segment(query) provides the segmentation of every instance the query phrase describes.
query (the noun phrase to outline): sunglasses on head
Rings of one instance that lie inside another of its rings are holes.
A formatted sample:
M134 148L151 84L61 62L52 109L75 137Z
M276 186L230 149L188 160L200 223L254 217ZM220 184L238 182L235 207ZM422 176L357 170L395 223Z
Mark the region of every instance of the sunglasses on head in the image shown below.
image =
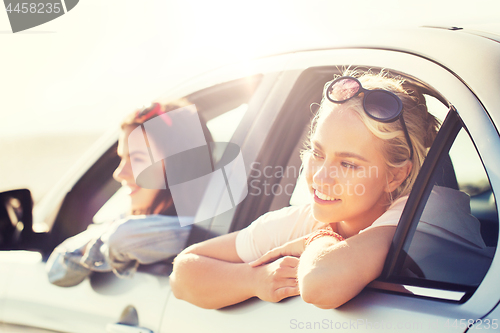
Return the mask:
M364 94L363 99L363 106L364 110L369 117L375 120L386 123L393 122L399 119L401 123L410 151L410 161L413 156L413 150L408 131L405 124L402 113L403 104L399 97L395 94L387 90L377 89L370 90L363 88L360 82L355 77L344 76L336 79L329 84L325 93L328 100L334 103L340 104L346 102L362 93Z

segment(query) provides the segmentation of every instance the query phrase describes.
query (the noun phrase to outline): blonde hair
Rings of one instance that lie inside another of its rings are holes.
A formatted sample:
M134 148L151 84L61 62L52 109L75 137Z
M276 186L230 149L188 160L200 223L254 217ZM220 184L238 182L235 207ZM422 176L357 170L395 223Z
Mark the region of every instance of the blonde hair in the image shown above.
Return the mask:
M413 148L412 167L408 176L397 189L390 193L391 201L409 194L429 149L437 133L440 123L438 119L428 112L424 96L417 87L406 84L402 78L392 77L385 70L375 74L370 71L361 73L355 70L345 70L342 75L356 77L365 89L381 89L389 91L397 95L403 103L402 113ZM371 133L382 140L382 152L389 168L404 166L409 160L411 153L400 121L385 123L370 118L363 109L362 95L342 104L344 110L353 110ZM331 81L326 83L320 107L312 121L309 138L305 146L309 146L309 141L316 130L318 123L327 112L328 108L324 108L326 98L325 91Z

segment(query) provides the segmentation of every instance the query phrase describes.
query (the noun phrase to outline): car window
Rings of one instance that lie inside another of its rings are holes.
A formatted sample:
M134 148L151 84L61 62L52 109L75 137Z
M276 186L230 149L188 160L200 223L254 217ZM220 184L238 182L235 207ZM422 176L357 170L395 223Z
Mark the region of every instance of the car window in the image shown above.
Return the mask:
M229 142L235 132L243 117L248 109L248 103L255 92L261 80L261 75L250 77L219 84L193 93L185 97L187 99L195 105L198 112L206 121L207 127L211 135L214 142ZM92 219L93 223L99 224L125 214L130 206L130 201L126 188L119 188L104 204L96 213ZM214 145L212 152L215 163L222 157L225 145Z
M439 158L438 167L432 172L436 187L434 191L440 195L444 192L451 192L454 199L457 195L465 203L462 217L456 216L457 220L449 222L451 230L463 228L469 231L451 235L440 223L448 222L438 220L447 213L440 210L432 200L435 196L431 196L422 214L425 218L434 214L438 222L434 228L439 231L433 234L426 232L425 220L421 222L410 244L406 257L390 278L405 282L408 286L437 285L446 289L446 285L461 286L460 290L470 290L480 284L491 263L498 236L498 222L496 204L484 167L472 141L466 130L462 129L454 139L450 149L446 149ZM303 141L309 131L306 125L300 139L286 165L281 168L280 176L272 175L280 180L274 191L272 186L267 187L272 201L269 210L275 210L290 205L300 205L308 203L308 191L303 175L297 176L297 172L289 172L300 169L299 151L304 148ZM450 107L432 95L424 94L429 112L442 122L446 119L450 112ZM256 182L252 177L249 184L251 190L259 191L252 181ZM265 170L260 170L259 175L263 175ZM265 188L261 188L259 193L264 193ZM463 267L472 267L465 271ZM277 171L276 167L269 170ZM456 203L453 198L451 204Z
M424 171L433 176L438 194L447 191L459 196L466 204L464 218L457 217L457 223L451 223L451 229L469 228L470 235L459 233L455 235L447 235L448 231L437 223L434 229L440 231L433 234L426 233L424 222L418 228L414 238L405 243L406 248L395 251L395 256L406 256L403 261L398 260L398 268L382 281L403 281L410 287L432 284L437 291L436 284L450 290L449 285L462 286L459 290L470 290L480 283L491 263L498 234L498 220L496 216L496 206L485 171L474 145L464 128L457 136L459 120L453 124L453 134L447 137L444 130L446 148L438 154L438 167ZM300 205L308 202L308 190L302 175L298 175L301 163L299 153L304 147L303 142L308 132L308 122L304 122L300 131L294 131L298 140L294 142L291 153L284 164L273 164L275 160L265 163L259 160L252 169L249 181L249 197L260 198L269 202L268 206L262 204L254 206L259 208L268 207L266 211L279 209L291 205ZM430 87L425 88L425 96L429 112L445 124L445 119L458 117L457 113L451 110L445 99ZM436 210L432 195L429 200L429 205L425 206L423 216L434 215L438 219L446 213ZM470 265L475 270L474 274L464 273L463 265ZM298 108L289 108L286 119L291 119L290 115L299 113ZM254 220L249 218L247 223L241 223L232 229L237 230ZM311 118L315 110L308 109ZM283 149L282 144L276 151ZM297 86L302 83L299 78ZM473 234L475 238L468 239Z
M428 286L438 283L440 287L467 291L479 285L490 267L496 247L498 236L498 218L496 203L484 167L472 141L466 130L462 127L454 140L450 150L442 153L431 178L433 187L421 215L402 266L396 269L395 277L408 284Z

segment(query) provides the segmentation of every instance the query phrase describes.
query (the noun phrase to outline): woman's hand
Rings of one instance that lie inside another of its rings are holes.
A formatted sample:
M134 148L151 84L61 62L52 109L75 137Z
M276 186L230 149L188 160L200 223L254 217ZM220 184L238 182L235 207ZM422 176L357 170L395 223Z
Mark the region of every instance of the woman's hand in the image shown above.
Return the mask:
M258 272L258 278L254 280L256 284L255 287L255 296L259 297L262 300L272 302L278 302L285 298L298 295L300 294L297 279L297 270L299 259L292 256L285 256L274 261L268 264L253 268Z
M289 256L299 258L304 251L305 247L305 238L301 237L297 239L286 243L269 251L262 256L258 259L254 261L249 263L250 266L255 267L268 263L273 262L277 259L283 257Z
M300 294L297 279L297 270L300 256L304 250L305 246L305 238L299 238L269 251L258 259L248 264L259 272L259 277L256 281L256 288L255 292L256 296L265 301L276 302L288 297L295 296Z

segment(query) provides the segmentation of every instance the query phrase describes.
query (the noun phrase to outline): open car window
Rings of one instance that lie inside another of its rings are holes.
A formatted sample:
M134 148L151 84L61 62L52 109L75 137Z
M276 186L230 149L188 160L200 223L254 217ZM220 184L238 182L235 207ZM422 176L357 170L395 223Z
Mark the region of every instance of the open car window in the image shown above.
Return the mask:
M425 296L446 298L450 296L439 292L454 290L460 292L452 295L450 299L465 301L480 283L490 266L498 236L498 223L496 203L480 158L456 111L447 104L445 99L430 87L423 86L424 94L430 112L443 123L439 135L430 151L431 161L422 169L419 184L412 193L413 199L408 201L410 208L399 224L408 226L405 230L401 229L395 240L401 243L392 249L388 259L392 266L379 280L391 283L392 287L376 283L372 285L382 289L401 290L401 285L409 286L413 291L406 289L405 293L416 294L415 288L428 287L433 291ZM291 205L299 205L308 203L308 191L303 178L299 173L301 162L299 156L300 150L304 148L303 142L308 133L308 119L314 115L314 109L309 106L320 99L311 95L308 99L303 95L300 103L296 101L287 111L287 121L293 113L295 119L303 115L300 130L295 129L295 137L284 146L282 139L279 149L291 152L284 160L284 154L262 158L255 163L249 178L249 197L263 199L255 203L253 213L259 210L272 211ZM311 68L309 74L306 70L302 77L298 79L295 87L304 89L304 84L321 89L319 81L308 81L308 74L321 77ZM255 220L247 218L243 223L239 219L232 230L238 230ZM335 73L323 68L321 85ZM450 206L459 205L460 210L446 220L446 213L452 213ZM435 199L437 194L450 199L442 203ZM472 273L462 267L472 267ZM412 230L408 230L413 217ZM249 210L245 216L252 215ZM421 215L424 221L419 223Z
M310 131L310 122L317 110L322 97L322 93L325 83L341 73L342 66L311 67L303 71L297 79L289 96L279 115L279 119L276 126L270 132L265 145L268 149L251 166L248 181L249 196L245 199L246 204L237 213L238 219L234 220L230 229L232 231L239 230L247 226L261 215L269 211L277 210L291 205L296 206L309 203L310 198L305 180L301 171L301 164L300 153L305 147L304 143ZM431 87L418 79L392 70L393 75L399 75L407 81L419 87L425 96L429 111L439 119L444 120L449 110L442 95ZM371 71L375 72L381 68L370 67ZM350 65L354 67L363 69L363 66Z
M66 196L52 229L52 243L46 252L50 253L52 249L66 239L86 229L89 224L94 223L98 224L118 218L126 213L130 204L130 200L127 194L127 190L122 188L111 176L120 161L116 154L116 143L98 161L77 183L71 192ZM262 79L262 75L256 75L222 83L197 91L185 96L196 108L199 115L204 118L213 140L217 142L225 142L230 141L248 108L248 104L254 95ZM219 145L212 151L215 163L224 154L223 145Z

